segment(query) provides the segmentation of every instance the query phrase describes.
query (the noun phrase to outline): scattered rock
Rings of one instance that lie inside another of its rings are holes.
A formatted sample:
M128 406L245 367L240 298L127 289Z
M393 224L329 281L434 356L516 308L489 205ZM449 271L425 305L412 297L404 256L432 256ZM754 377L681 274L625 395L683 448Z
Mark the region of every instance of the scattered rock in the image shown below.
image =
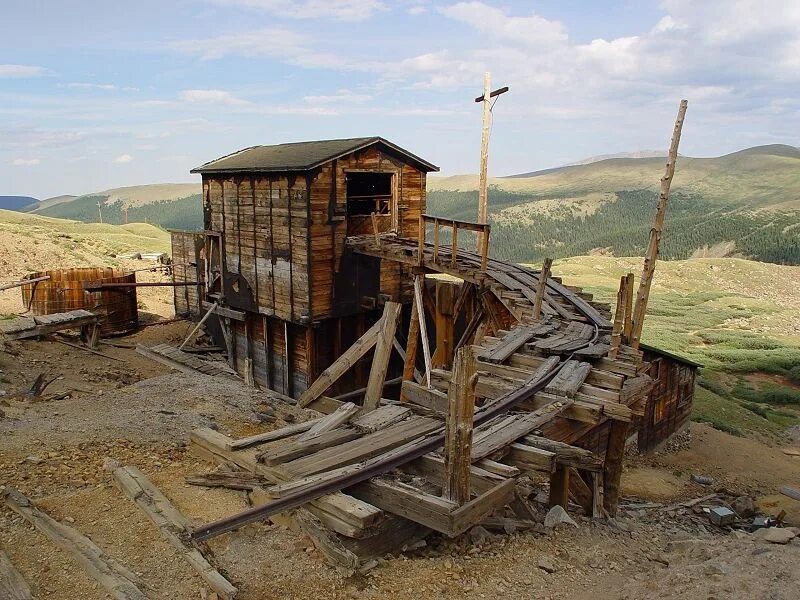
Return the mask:
M571 525L575 527L578 527L577 523L571 518L564 508L559 505L556 505L550 509L545 518L544 523L545 528L550 529L554 528L560 524L564 524Z
M537 564L538 568L548 573L553 573L557 571L557 568L553 560L549 557L544 556L538 558Z
M713 484L713 480L710 476L704 475L692 475L691 480L696 483L707 486Z
M480 545L492 539L492 534L482 526L479 525L472 528L469 532L470 539L474 545Z
M731 503L731 507L736 514L741 518L749 518L754 516L756 511L754 502L752 498L748 496L739 496Z
M102 467L104 471L112 472L113 471L121 466L120 462L115 459L111 457L105 457Z
M35 455L28 455L24 460L28 463L36 465L41 464L45 460Z
M778 544L786 544L796 537L796 533L789 528L783 528L771 527L769 528L763 528L758 530L752 535L753 539Z

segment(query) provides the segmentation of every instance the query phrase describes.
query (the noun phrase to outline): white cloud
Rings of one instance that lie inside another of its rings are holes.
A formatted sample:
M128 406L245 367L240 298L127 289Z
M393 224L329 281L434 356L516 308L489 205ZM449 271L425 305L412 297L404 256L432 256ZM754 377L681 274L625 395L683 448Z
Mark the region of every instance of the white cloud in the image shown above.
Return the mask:
M30 78L42 76L46 74L47 70L40 66L13 64L0 64L0 78Z
M179 98L185 102L192 103L220 104L231 105L236 105L240 106L250 104L247 101L239 98L227 91L214 89L194 89L181 91Z
M529 16L522 17L510 16L500 9L477 1L461 2L439 9L444 15L467 24L479 31L500 40L507 42L521 43L527 46L551 46L555 44L561 44L567 42L567 34L563 25L559 22L546 19L533 13Z
M118 86L111 84L99 84L93 83L75 82L66 84L66 87L70 88L85 89L94 89L112 91L117 90Z
M119 164L127 164L133 161L134 160L133 156L132 156L128 154L123 154L121 155L116 157L113 161L114 163Z
M418 6L413 6L408 9L407 11L410 15L417 16L423 14L427 12L427 8L423 5L416 5Z
M39 165L41 161L37 158L26 159L24 158L16 158L10 163L14 166L32 166Z
M214 0L216 4L249 8L261 10L277 14L281 16L296 19L320 19L331 18L344 21L357 21L369 19L376 12L384 9L385 5L380 0Z
M327 95L310 95L303 98L306 103L313 104L343 104L350 103L361 104L367 102L372 99L372 95L356 93L348 90L338 90L335 94Z

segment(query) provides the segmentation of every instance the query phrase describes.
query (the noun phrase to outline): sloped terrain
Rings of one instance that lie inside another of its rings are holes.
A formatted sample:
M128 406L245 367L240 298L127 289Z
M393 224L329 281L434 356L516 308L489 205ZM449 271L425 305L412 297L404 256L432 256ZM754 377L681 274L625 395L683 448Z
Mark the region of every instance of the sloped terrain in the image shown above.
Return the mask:
M547 256L562 257L601 252L620 256L644 254L654 213L660 179L664 169L664 158L619 158L503 178L491 178L489 195L493 248L498 257L520 261L538 261ZM662 257L668 259L689 258L714 248L715 256L739 256L782 264L800 264L800 150L790 146L775 145L752 148L718 158L679 158L665 230ZM477 176L429 177L428 213L470 220L477 215Z

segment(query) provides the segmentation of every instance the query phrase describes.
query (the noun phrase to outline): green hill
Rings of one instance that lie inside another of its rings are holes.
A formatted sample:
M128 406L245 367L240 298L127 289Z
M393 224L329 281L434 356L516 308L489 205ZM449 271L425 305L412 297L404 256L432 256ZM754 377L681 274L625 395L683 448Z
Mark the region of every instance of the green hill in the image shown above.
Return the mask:
M519 261L540 261L544 256L561 257L588 254L643 255L664 168L664 158L618 158L501 178L490 178L490 218L492 225L492 252L499 257ZM790 146L774 145L752 148L716 158L679 158L674 180L663 245L663 258L674 259L696 256L738 256L782 264L800 264L800 150ZM477 176L430 177L428 182L428 213L463 219L477 218Z
M118 224L129 222L152 223L169 229L202 230L202 196L199 184L154 184L113 189L81 196L52 204L43 203L31 212L52 217L78 220L89 223L99 222L101 211L103 223Z

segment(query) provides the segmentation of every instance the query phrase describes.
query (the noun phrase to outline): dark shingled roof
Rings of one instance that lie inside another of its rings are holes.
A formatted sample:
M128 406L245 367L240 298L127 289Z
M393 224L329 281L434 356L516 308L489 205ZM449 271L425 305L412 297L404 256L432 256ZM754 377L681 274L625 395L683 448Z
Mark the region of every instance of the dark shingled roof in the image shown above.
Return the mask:
M438 167L416 156L380 137L355 138L288 143L266 146L253 146L209 162L191 170L191 173L279 172L308 171L349 153L377 144L398 155L424 172L439 171Z

